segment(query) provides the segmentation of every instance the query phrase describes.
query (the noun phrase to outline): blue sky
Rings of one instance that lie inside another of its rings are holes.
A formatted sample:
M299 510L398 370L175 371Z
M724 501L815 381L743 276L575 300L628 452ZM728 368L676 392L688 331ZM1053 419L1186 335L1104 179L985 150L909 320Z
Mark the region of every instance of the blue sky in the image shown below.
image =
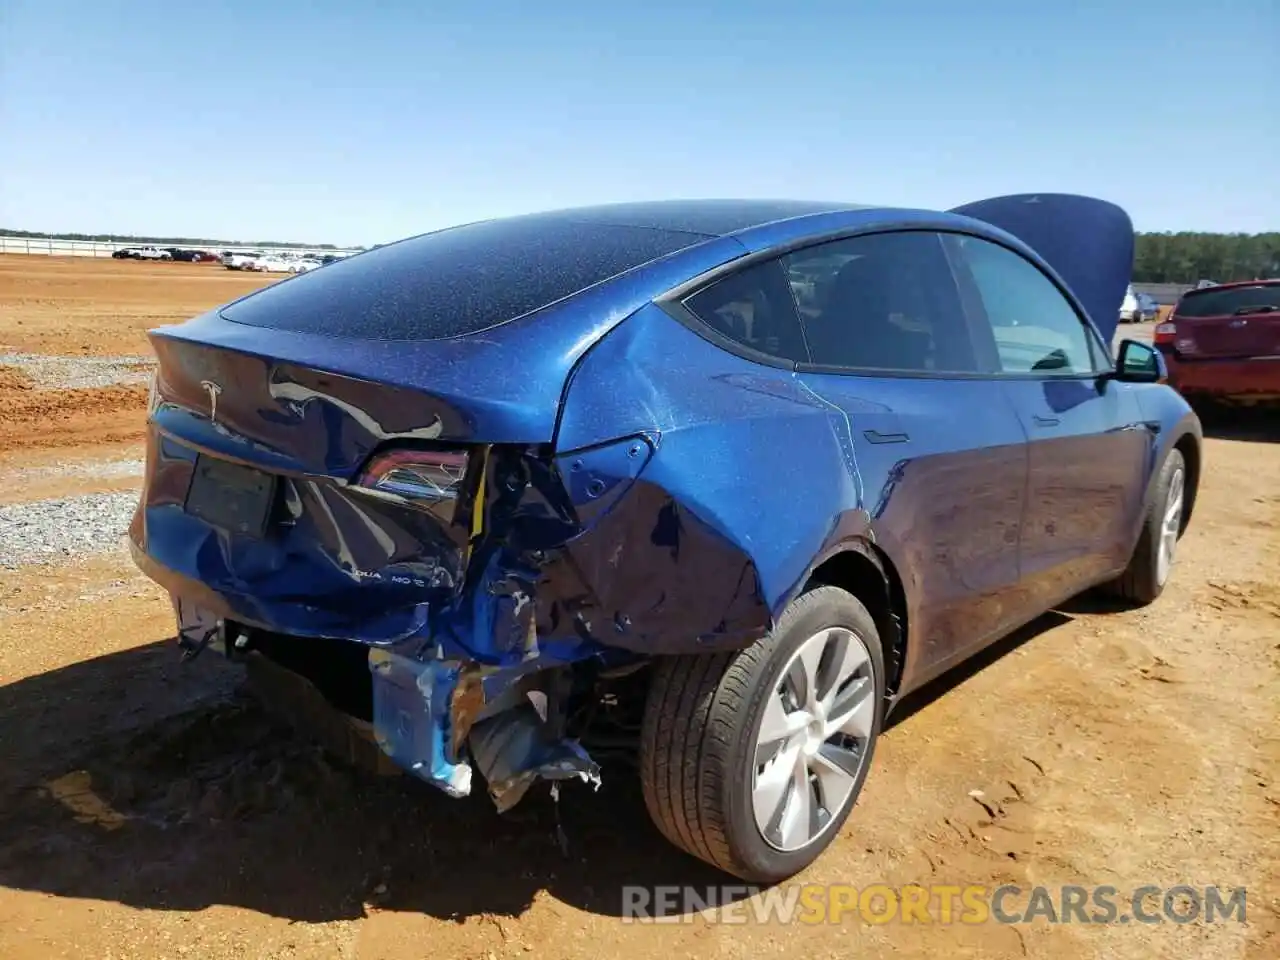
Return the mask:
M1023 190L1091 193L1121 203L1141 230L1280 230L1280 0L1073 0L1069 3L755 0L468 2L341 0L3 0L0 4L0 225L24 229L164 234L365 244L495 215L607 201L692 196L780 196L937 207Z

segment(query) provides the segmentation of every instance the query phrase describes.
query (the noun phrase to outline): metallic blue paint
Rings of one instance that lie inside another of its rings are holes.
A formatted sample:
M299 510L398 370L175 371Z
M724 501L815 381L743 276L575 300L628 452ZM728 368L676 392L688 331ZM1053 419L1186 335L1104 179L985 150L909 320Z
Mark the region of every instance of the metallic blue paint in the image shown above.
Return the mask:
M160 362L143 494L130 531L138 565L174 595L183 639L197 647L230 629L371 646L374 726L385 751L416 774L453 792L463 792L468 755L517 795L533 775L594 775L585 759L534 736L522 707L517 729L493 733L523 692L566 665L612 668L648 656L742 648L762 636L823 563L850 551L870 559L901 592L895 655L902 693L1070 595L1120 572L1132 551L1158 464L1173 444L1199 441L1199 421L1167 386L1121 382L1108 374L1085 378L854 376L757 362L720 347L663 301L667 293L765 254L819 239L887 229L956 230L1007 244L1074 291L1101 330L1116 311L1098 315L1115 275L1128 272L1117 219L1095 201L1042 203L1062 240L1007 199L953 213L780 203L626 205L557 215L664 230L698 227L706 233L696 243L523 317L471 335L432 341L380 341L292 332L233 323L216 311L151 335ZM372 496L355 483L364 464L381 449L443 445L472 451L466 498L452 523L407 503ZM278 477L279 499L266 537L234 535L191 516L183 506L199 454L249 464ZM1109 232L1091 264L1081 237L1089 225ZM508 736L526 745L518 758L493 747ZM468 750L468 736L482 729L484 750Z

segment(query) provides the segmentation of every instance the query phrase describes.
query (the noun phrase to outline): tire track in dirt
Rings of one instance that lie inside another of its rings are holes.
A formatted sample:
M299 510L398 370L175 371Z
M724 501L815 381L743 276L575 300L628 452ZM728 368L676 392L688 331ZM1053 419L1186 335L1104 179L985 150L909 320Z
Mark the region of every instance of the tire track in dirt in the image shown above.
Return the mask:
M0 381L0 454L32 449L69 448L86 444L127 443L141 441L144 435L147 388L141 385L123 385L67 390L40 390L19 384L12 386ZM5 375L11 384L18 379L9 373Z

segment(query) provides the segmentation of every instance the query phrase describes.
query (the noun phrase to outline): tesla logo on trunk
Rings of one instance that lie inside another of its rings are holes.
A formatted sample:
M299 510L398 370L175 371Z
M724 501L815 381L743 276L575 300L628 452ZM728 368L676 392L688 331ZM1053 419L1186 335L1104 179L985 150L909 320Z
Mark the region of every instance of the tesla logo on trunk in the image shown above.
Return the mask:
M215 382L206 380L201 382L202 388L208 393L210 401L210 422L216 422L216 409L218 397L222 391L221 386Z

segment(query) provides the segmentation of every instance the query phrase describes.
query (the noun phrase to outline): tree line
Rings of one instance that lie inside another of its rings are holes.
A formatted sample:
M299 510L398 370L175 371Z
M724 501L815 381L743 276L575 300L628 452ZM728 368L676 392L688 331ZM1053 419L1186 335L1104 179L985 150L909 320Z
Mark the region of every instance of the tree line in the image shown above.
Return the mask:
M1280 232L1253 234L1227 234L1192 232L1173 233L1137 233L1133 278L1134 282L1192 284L1204 279L1220 282L1280 277Z

